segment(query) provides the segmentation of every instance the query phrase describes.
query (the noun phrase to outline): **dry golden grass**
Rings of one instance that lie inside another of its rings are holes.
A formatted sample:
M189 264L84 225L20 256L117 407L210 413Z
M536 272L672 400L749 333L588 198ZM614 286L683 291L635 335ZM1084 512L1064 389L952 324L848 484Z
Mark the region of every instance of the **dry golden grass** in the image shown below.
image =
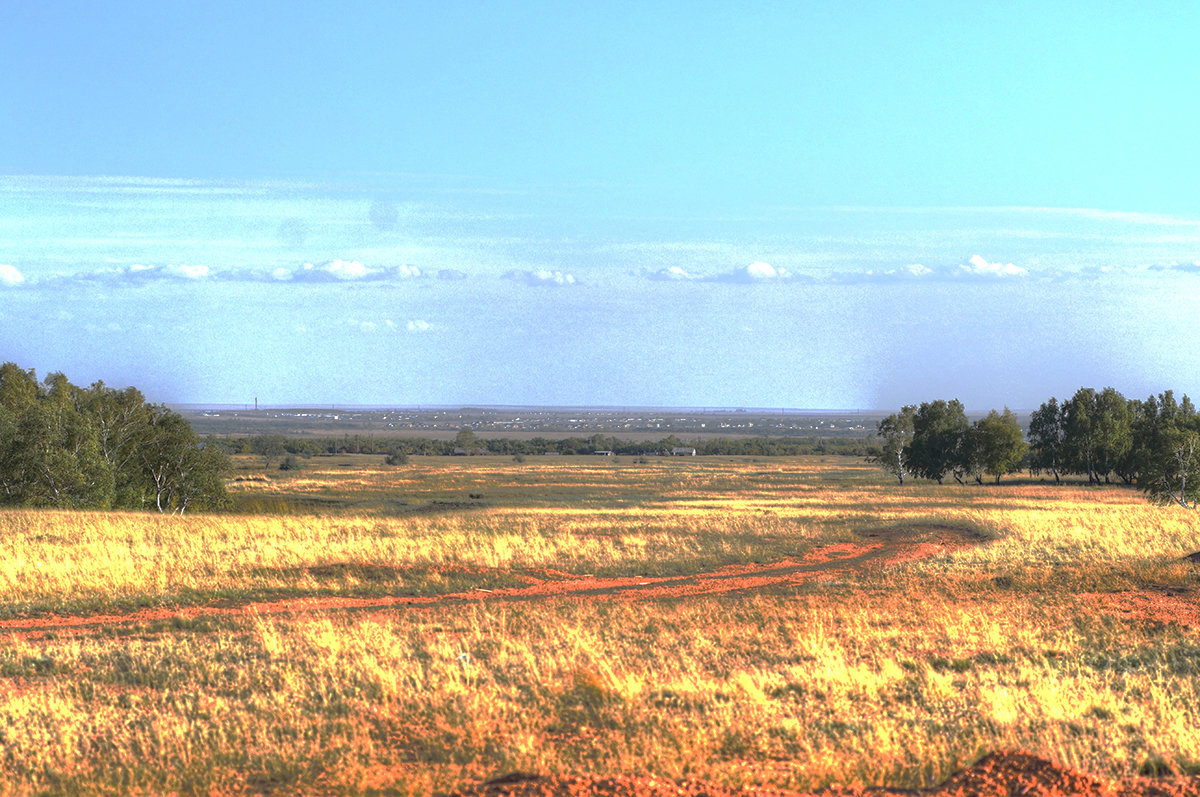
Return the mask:
M1188 771L1200 763L1200 631L1189 625L1147 623L1103 612L1085 593L1166 583L1194 589L1196 570L1177 559L1200 548L1197 514L1147 505L1132 491L1034 483L980 487L893 485L869 469L838 461L664 462L641 468L566 459L550 463L440 462L402 470L306 471L295 481L243 482L238 489L283 495L403 496L412 508L478 491L492 505L388 516L386 512L268 517L244 515L172 518L135 514L4 512L0 522L8 554L0 564L0 594L11 612L189 602L287 589L299 594L363 586L317 579L306 567L348 561L400 568L395 580L374 588L450 590L440 569L477 568L474 578L539 566L584 573L698 570L844 539L871 527L930 522L991 532L987 545L771 593L633 603L554 601L150 624L113 633L31 639L12 636L0 648L0 793L55 791L98 793L264 790L424 794L508 770L621 772L808 788L834 783L927 785L988 750L1019 747L1098 774L1120 776L1159 766Z

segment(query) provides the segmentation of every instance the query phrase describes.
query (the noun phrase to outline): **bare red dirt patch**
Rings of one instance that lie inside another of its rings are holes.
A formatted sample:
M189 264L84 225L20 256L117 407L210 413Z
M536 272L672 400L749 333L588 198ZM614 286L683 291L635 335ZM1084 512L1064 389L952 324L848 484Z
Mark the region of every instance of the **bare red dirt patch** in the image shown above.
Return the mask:
M833 788L817 792L803 793L767 787L736 789L695 781L678 782L659 778L577 776L551 777L525 773L513 773L480 783L470 784L453 793L452 797L562 797L591 795L597 797L780 797L973 797L1010 797L1017 794L1035 797L1065 797L1072 794L1087 797L1200 797L1200 777L1158 778L1134 778L1111 782L1059 766L1043 758L1020 752L998 752L986 756L970 767L955 773L938 785L927 789L872 787Z
M1162 586L1112 593L1089 593L1079 595L1109 613L1119 617L1145 622L1155 622L1195 628L1200 626L1200 589Z

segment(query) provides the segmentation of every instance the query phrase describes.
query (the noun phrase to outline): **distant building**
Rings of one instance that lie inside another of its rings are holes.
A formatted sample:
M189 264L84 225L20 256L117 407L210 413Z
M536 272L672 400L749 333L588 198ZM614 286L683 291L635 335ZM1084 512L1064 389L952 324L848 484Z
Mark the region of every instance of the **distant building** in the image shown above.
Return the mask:
M614 452L609 450L598 450L593 452L595 456L605 456L609 457L614 456Z
M671 456L697 456L697 450L693 447L675 447L670 450Z

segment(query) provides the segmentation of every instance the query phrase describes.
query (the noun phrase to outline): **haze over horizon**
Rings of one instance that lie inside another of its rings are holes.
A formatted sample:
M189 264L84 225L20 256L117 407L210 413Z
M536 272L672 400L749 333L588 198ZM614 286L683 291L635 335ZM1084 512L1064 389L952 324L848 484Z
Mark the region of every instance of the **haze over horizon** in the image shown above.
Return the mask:
M885 409L936 398L959 398L968 408L1029 408L1088 384L1139 398L1167 389L1200 395L1200 348L1194 344L1200 269L1200 163L1195 147L1197 67L1191 54L1200 8L1190 3L1011 3L989 8L932 0L862 6L802 2L736 10L725 4L392 3L294 4L79 2L11 8L0 38L0 310L0 359L83 383L135 384L153 401L196 404L479 405Z

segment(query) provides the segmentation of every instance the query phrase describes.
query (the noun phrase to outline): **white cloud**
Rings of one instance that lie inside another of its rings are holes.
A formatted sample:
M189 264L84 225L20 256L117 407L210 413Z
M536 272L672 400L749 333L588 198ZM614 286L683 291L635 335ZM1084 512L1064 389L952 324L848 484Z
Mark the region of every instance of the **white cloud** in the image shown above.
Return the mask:
M650 275L650 279L660 281L685 281L698 279L696 276L691 274L681 267L677 266L672 266L667 268L662 268Z
M1012 276L1024 276L1028 274L1027 270L1011 263L1007 264L993 263L989 262L979 255L973 255L967 263L960 266L960 273L983 276L1007 277Z
M210 270L208 266L200 265L169 265L164 268L164 272L170 275L188 279L201 279L210 275Z
M324 270L335 277L342 279L358 279L369 275L374 272L358 261L335 260L324 266Z
M427 332L433 327L430 323L424 320L408 320L406 327L407 331L413 333L420 333Z
M375 275L377 271L366 266L362 262L337 259L329 262L318 265L306 263L291 272L291 280L310 282L335 281L347 281L363 279ZM274 272L275 279L283 279L282 270L278 269Z
M847 272L835 273L833 277L834 281L851 284L858 283L883 282L896 282L927 278L936 274L935 270L920 264L912 264L900 268L878 271L871 269L861 272Z
M13 266L4 264L0 264L0 284L11 286L15 286L24 282L24 276Z
M742 283L762 283L790 279L791 275L786 269L778 268L761 261L756 261L748 265L717 277L718 281Z
M778 270L769 264L761 261L755 261L745 268L746 275L755 279L771 279L786 276L786 272L781 269Z
M378 267L368 266L357 260L347 260L337 259L317 265L308 262L296 269L278 268L271 272L271 277L276 281L321 282L342 282L380 280L391 278L410 279L423 277L424 273L418 266L404 265L392 267Z
M572 274L554 270L539 269L531 271L519 270L514 270L504 273L503 278L520 282L532 286L568 286L578 284L577 278Z

